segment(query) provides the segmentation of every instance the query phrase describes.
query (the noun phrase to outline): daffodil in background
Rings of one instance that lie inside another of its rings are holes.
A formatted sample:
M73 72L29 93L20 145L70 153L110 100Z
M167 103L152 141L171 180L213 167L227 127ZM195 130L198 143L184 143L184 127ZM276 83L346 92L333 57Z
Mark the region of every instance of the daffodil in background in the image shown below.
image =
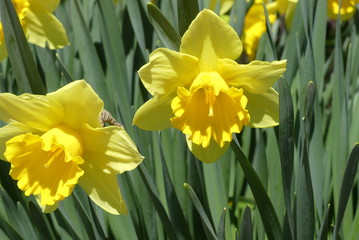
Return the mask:
M245 51L251 60L255 59L256 52L261 37L266 31L266 22L264 10L262 3L267 1L259 0L255 0L249 9L245 17L243 30L242 39ZM277 18L275 13L269 14L269 20L272 24Z
M328 17L331 19L336 20L338 15L339 14L341 20L344 21L348 20L355 14L356 10L356 9L355 5L359 3L359 0L341 0L341 7L340 7L339 2L340 0L328 0L327 9ZM339 7L340 9L340 13L339 11Z
M281 15L285 17L285 23L287 28L290 29L291 24L295 9L298 3L298 0L276 0L266 4L266 7L269 13L269 14L278 12Z
M103 109L103 102L84 80L78 80L67 85L60 89L45 96L39 95L25 94L18 96L8 93L0 93L0 119L9 124L0 129L0 158L11 163L10 176L17 181L18 188L25 192L25 196L34 195L45 213L56 209L59 202L69 196L75 186L79 184L94 202L105 210L113 214L127 214L126 206L119 190L116 174L134 169L143 159L135 145L122 127L116 126L103 127L100 120L100 114Z
M56 49L61 48L68 45L68 41L67 36L65 30L63 26L59 21L53 14L60 2L60 0L12 0L13 4L18 15L19 19L24 31L26 37L29 42L37 45L41 47L45 47L46 43L50 49ZM0 61L7 57L7 52L4 39L4 35L0 17Z
M138 109L133 120L134 124L145 130L161 130L173 126L186 134L188 147L197 158L208 163L216 161L227 149L232 139L232 134L241 132L244 125L259 128L269 127L278 125L278 94L271 86L286 71L286 60L270 62L254 61L246 65L235 62L242 52L242 44L236 32L223 20L211 11L205 9L197 15L182 38L179 52L163 48L156 49L150 56L150 61L138 71L143 84L153 97Z

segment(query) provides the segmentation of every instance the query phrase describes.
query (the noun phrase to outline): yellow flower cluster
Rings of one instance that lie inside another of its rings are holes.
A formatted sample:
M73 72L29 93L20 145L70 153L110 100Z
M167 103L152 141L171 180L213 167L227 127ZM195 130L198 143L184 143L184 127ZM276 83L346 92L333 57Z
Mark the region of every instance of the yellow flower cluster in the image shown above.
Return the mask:
M163 48L156 49L150 56L149 61L138 72L144 86L153 97L138 109L133 119L134 124L146 130L160 130L173 127L183 132L186 136L188 147L197 158L206 163L214 162L226 151L235 133L240 133L244 126L259 128L278 126L278 93L271 87L286 71L286 60L269 62L253 61L248 64L240 64L236 62L242 52L242 42L233 28L210 10L205 9L199 13L181 39L179 52ZM121 126L102 126L100 116L104 103L84 80L79 80L45 96L26 94L18 96L8 93L0 93L0 119L9 124L0 129L0 157L11 164L10 176L17 181L18 187L27 195L35 195L44 212L55 211L59 202L69 196L77 184L88 194L93 201L105 210L114 214L127 214L126 207L118 186L116 174L134 169L143 159L132 140ZM68 42L63 26L52 13L58 6L60 0L12 0L28 42L44 47L48 44L51 49L64 47ZM265 30L265 26L262 1L256 1L247 14L244 30L244 45L249 56L253 60L260 36ZM277 5L267 5L271 9L270 20L276 20L275 12L284 13L279 0ZM6 57L6 52L3 31L0 23L0 41L1 59ZM229 10L234 1L222 1L223 6L222 13ZM87 102L91 102L91 108L87 107Z

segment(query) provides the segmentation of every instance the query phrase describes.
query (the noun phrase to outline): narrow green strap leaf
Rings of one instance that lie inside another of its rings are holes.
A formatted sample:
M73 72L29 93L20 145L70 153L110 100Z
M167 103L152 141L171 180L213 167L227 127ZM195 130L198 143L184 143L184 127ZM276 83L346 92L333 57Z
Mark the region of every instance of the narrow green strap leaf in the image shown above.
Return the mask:
M30 50L28 44L17 15L11 0L0 0L0 12L3 28L6 45L12 68L16 78L17 83L21 92L26 92L38 94L46 94L46 90L40 76Z
M18 233L16 228L7 222L0 214L0 222L1 230L5 232L9 240L10 239L23 239L23 236L22 236Z
M60 58L58 54L56 54L57 62L58 60L60 71L61 69L61 74L62 74L66 82L69 83L73 81L74 81L74 79L71 75L66 68L64 64Z
M197 15L199 12L198 0L177 0L178 19L179 29L180 35L182 36L187 30L189 26L193 20Z
M160 151L162 166L163 175L165 188L166 200L167 200L168 208L171 220L176 227L175 230L178 238L181 239L185 239L190 240L191 238L182 209L180 204L176 193L171 179L164 156L164 155L161 143L159 146L160 147ZM159 142L162 142L160 138L159 137Z
M353 185L355 177L357 172L359 159L359 143L356 143L349 157L345 171L344 175L340 192L339 202L337 216L334 229L333 238L334 240L338 239L338 235L341 225L345 211Z
M294 220L292 212L291 203L291 188L293 168L294 156L294 120L293 103L291 94L290 89L285 79L281 78L278 82L279 92L279 106L280 110L279 112L280 116L279 117L280 121L279 128L279 140L282 178L283 189L284 197L289 225L291 231L292 237L295 235L294 230Z
M184 183L184 187L191 199L194 206L201 217L202 223L208 240L209 239L217 239L217 237L215 231L212 226L208 217L205 211L196 194L192 188L188 183Z
M272 60L276 60L278 59L274 43L271 31L270 21L269 20L269 15L265 4L264 2L262 3L264 10L266 22L266 33L269 40L269 41L273 56L274 59Z
M128 10L130 20L137 40L141 51L143 55L143 56L147 56L146 49L146 44L145 38L144 25L142 22L142 18L139 5L138 0L136 0L126 1Z
M313 81L310 81L307 86L306 96L305 103L305 117L304 115L305 126L304 131L305 129L305 134L308 140L309 140L311 136L311 132L312 118L314 106L314 102L316 94L316 89L315 85Z
M81 240L81 239L78 234L75 230L73 225L72 225L70 220L66 215L60 204L60 207L55 212L51 213L54 214L56 221L60 228L67 232L68 235L72 237L70 238L76 240Z
M217 234L218 240L224 240L226 239L225 230L225 222L227 209L225 208L224 208L221 216L220 219L217 230Z
M269 240L274 240L281 239L282 233L281 227L278 218L276 214L272 203L264 187L255 171L247 159L239 145L238 141L235 136L231 143L231 147L235 154L237 159L240 164L245 175L254 197L256 201L256 205L259 211L265 231Z
M311 127L314 101L316 93L315 88L314 82L311 81L307 84L304 107L302 115L304 115L302 119L301 129L303 129L301 133L300 158L300 162L298 168L297 196L297 210L296 223L297 227L296 232L297 239L314 239L314 230L315 226L314 217L314 199L313 190L310 167L309 160L309 155L308 153L310 137L312 133Z
M323 218L319 232L318 232L316 240L324 240L328 239L329 222L328 221L329 212L330 208L330 204L329 203L325 211L324 218Z
M145 168L144 164L140 164L137 168L144 183L150 195L153 202L155 208L162 222L165 231L166 231L168 239L177 239L177 237L173 226L165 210L164 206L163 206L159 197L155 186L148 173L146 168Z
M230 24L236 31L239 36L242 36L244 25L245 18L247 9L247 1L245 0L236 0L238 1L234 1L232 8L230 12Z
M239 231L239 240L252 240L253 238L253 228L251 220L251 209L247 206L243 214Z
M147 7L149 18L158 36L166 48L167 48L178 51L180 47L181 41L181 37L176 31L159 9L153 4L148 2Z
M70 15L74 30L74 37L75 43L78 48L80 58L85 76L86 81L90 83L100 97L104 101L106 109L113 113L115 109L113 102L107 88L107 83L105 80L105 75L101 65L101 62L93 42L88 28L81 8L78 0L70 1L65 3L70 6Z
M29 202L29 216L36 227L42 239L55 239L55 235L45 214L44 214L40 211L39 207L32 202Z

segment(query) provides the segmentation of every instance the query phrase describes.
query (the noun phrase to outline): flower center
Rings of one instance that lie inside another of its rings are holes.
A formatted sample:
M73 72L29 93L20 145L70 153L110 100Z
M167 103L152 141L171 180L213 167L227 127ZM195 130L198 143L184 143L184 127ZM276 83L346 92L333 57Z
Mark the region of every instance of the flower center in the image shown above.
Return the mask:
M208 106L209 104L209 110L208 115L209 117L213 117L214 116L213 111L213 106L216 100L216 96L215 96L213 88L207 87L204 88L205 100L205 102Z
M78 166L84 162L81 156L83 150L81 140L79 134L65 127L61 126L52 129L40 136L29 133L19 135L9 140L6 144L6 150L4 155L11 164L10 174L13 179L18 180L18 186L27 196L31 194L36 195L40 198L41 205L53 205L70 195L79 178L84 174L83 170Z
M194 81L189 90L183 87L179 87L177 91L177 95L172 101L171 106L175 116L171 120L173 126L189 136L189 139L195 144L200 145L205 148L209 146L212 140L213 140L221 147L232 140L232 133L241 131L244 125L248 124L250 119L248 111L246 109L247 99L243 93L243 89L238 89L233 87L229 87L218 73L201 73Z

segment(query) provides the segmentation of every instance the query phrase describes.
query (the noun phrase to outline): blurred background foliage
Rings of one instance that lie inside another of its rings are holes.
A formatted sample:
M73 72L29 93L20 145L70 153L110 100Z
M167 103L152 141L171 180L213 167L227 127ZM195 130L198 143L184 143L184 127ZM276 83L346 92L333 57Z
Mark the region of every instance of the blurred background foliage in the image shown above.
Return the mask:
M138 147L145 160L136 170L119 175L118 180L129 210L129 216L115 216L103 211L91 202L81 189L75 188L74 193L62 202L58 210L49 214L43 214L32 197L25 197L8 174L9 164L0 160L0 239L299 239L359 239L358 178L357 169L359 158L359 37L359 11L349 21L329 20L327 16L327 0L300 0L294 9L290 29L286 27L285 18L277 12L275 21L267 21L267 29L260 38L255 59L271 61L279 59L287 59L287 70L283 78L274 87L280 92L280 126L268 129L244 128L223 157L213 164L205 164L195 159L188 150L182 133L174 129L157 132L145 131L131 125L134 112L150 97L138 77L137 70L148 61L149 54L159 46L178 50L181 36L199 11L210 6L210 0L189 0L153 1L149 4L147 0L63 0L55 13L66 29L70 45L60 50L51 50L29 45L32 54L24 57L23 64L38 73L48 92L56 90L74 79L86 79L105 102L105 108L123 125ZM23 93L18 83L25 80L16 78L23 67L13 68L14 64L7 59L0 63L0 92ZM236 0L230 10L222 17L243 37L245 15L254 1ZM242 63L248 63L248 57L244 56L237 60ZM220 13L220 3L213 10ZM31 88L34 92L42 90Z

